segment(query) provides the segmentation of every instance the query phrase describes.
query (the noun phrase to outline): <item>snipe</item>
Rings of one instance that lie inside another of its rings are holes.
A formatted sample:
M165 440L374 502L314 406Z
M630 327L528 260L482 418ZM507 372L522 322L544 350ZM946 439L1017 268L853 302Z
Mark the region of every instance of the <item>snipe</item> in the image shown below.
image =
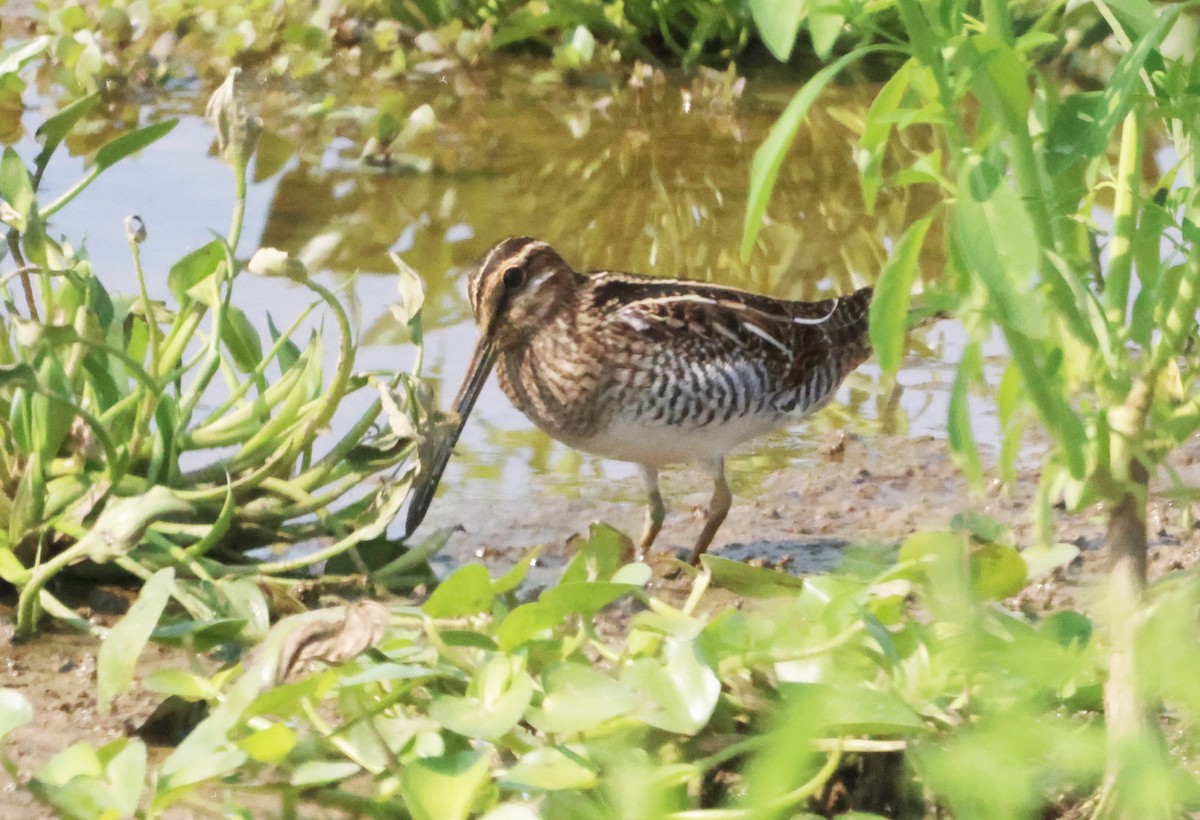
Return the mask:
M867 314L872 290L866 287L848 296L809 303L771 298L728 287L608 271L577 273L546 243L523 236L496 243L474 266L468 279L468 295L481 336L454 405L460 419L451 436L441 443L428 473L417 487L408 512L407 530L410 534L424 517L453 447L493 366L505 394L532 422L553 437L579 450L639 464L648 491L648 510L639 552L648 550L663 524L664 507L658 484L658 469L666 465L691 462L702 466L715 483L706 521L690 557L697 564L728 512L732 497L724 475L723 456L735 446L804 416L828 402L845 376L868 356Z

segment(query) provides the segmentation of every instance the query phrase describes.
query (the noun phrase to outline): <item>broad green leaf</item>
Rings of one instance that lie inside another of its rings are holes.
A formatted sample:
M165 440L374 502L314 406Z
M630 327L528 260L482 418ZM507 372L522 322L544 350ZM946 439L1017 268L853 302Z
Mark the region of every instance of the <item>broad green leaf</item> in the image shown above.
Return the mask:
M34 717L34 711L31 705L24 695L12 689L0 688L0 742L2 742L7 734L13 730L32 721Z
M503 575L496 579L492 583L493 592L498 595L509 592L517 588L524 580L531 566L541 552L541 546L537 546L528 552L509 570Z
M972 80L972 91L984 106L1005 128L1010 133L1027 133L1029 127L1027 122L1031 101L1029 86L1029 68L1022 54L996 37L988 35L977 35L968 40L969 48L958 52L965 55L969 53L975 64L967 74Z
M70 403L51 396L71 396L73 391L62 361L55 352L48 352L38 369L39 382L49 395L34 395L31 406L33 414L32 427L34 438L33 444L45 464L50 464L59 453L76 418L76 410Z
M505 774L501 781L504 786L519 791L548 791L564 789L590 789L599 783L597 771L579 751L556 747L540 747L525 755Z
M780 691L787 700L799 698L819 705L819 723L824 731L845 735L868 734L909 734L928 731L925 722L916 712L895 694L861 685L846 687L820 683L781 682Z
M143 586L138 598L123 619L112 628L99 649L97 663L97 701L100 714L108 714L114 697L125 692L133 680L135 666L170 597L175 579L174 568L166 567L155 573Z
M61 816L86 818L101 817L105 818L130 817L137 810L145 784L145 774L147 754L145 744L137 739L120 738L105 745L97 750L83 743L76 744L60 753L39 769L29 787L43 801L58 809Z
M230 304L223 312L220 331L222 339L231 356L236 367L244 373L253 372L261 362L263 357L262 343L253 325L242 310Z
M848 53L814 75L794 97L772 127L767 137L756 152L752 164L746 214L744 220L741 253L743 260L748 260L758 237L778 174L793 141L810 108L828 85L848 65L871 54L898 50L892 46L877 45L860 48Z
M519 606L507 614L497 629L496 636L498 645L501 651L509 652L524 643L562 624L564 618L558 608L538 601Z
M903 356L912 287L919 271L920 252L932 221L932 215L928 215L911 224L898 240L880 274L869 309L871 344L881 368L886 373L894 373Z
M572 538L570 543L577 551L560 578L559 584L589 581L609 581L617 569L633 552L632 544L628 537L619 531L605 524L595 522L589 529L589 533L586 539Z
M142 681L142 685L146 690L169 696L177 696L191 701L215 699L219 692L209 679L183 669L166 668L155 670Z
M400 774L401 794L408 810L415 820L466 820L476 799L489 780L489 758L482 751L465 751L440 757L417 758L406 765Z
M803 578L773 569L752 566L740 561L727 559L714 555L705 554L701 556L701 564L712 573L712 581L715 585L741 596L753 598L766 598L788 596L794 596L804 585Z
M132 817L136 812L146 785L147 748L144 742L137 738L129 739L121 738L101 748L99 757L105 764L105 773L109 788L110 800L109 805L116 815L123 817Z
M482 666L472 680L464 697L443 696L434 699L429 708L429 716L449 730L464 736L482 740L495 741L510 731L523 717L531 701L535 685L524 669L524 662L518 657L496 653Z
M300 357L300 348L288 338L281 347L278 356L278 361L281 374L289 371ZM267 315L268 328L273 343L278 342L281 333L276 326L269 311Z
M877 93L866 115L856 157L865 207L868 213L874 213L878 192L882 182L882 166L897 116L897 109L909 90L911 74L915 63L910 59L899 68Z
M167 276L168 287L178 303L183 304L191 300L187 295L189 290L216 272L226 259L224 245L218 240L213 240L179 259L170 269Z
M639 701L629 687L589 665L572 662L563 662L552 667L543 675L542 686L545 693L539 706L530 710L527 719L538 730L550 735L570 735L590 730L610 720L634 713L638 709Z
M809 0L748 0L748 5L759 36L775 58L781 62L787 62L790 57L801 27L809 12Z
M959 196L953 209L953 235L956 249L970 270L976 273L988 292L988 305L1006 331L1016 331L1032 338L1041 338L1045 329L1045 320L1040 299L1033 290L1033 276L1038 268L1040 255L1032 220L1016 192L987 161L980 158L975 164L965 166L959 181Z
M1027 573L1030 578L1035 578L1071 564L1080 554L1080 548L1073 544L1059 542L1051 546L1036 546L1027 548L1021 551L1021 556L1027 567Z
M561 618L569 614L576 614L586 617L590 617L625 594L641 592L640 587L630 584L607 582L596 582L592 583L561 583L547 589L539 598L539 602L555 609Z
M970 573L972 586L977 596L985 600L994 600L1009 597L1018 593L1024 588L1027 581L1027 565L1016 548L997 544L988 544L972 549L970 559Z
M35 167L40 170L44 168L55 151L78 121L90 113L100 99L99 93L93 93L72 101L42 123L38 128L36 134L42 144L42 149L34 160Z
M1045 161L1047 171L1053 174L1060 173L1078 162L1086 162L1104 153L1116 127L1125 117L1140 96L1138 86L1142 84L1141 72L1151 54L1174 25L1184 5L1174 4L1163 9L1155 23L1140 36L1123 56L1105 85L1105 91L1071 95L1059 109L1046 136Z
M17 72L31 60L40 55L51 41L51 36L44 35L23 41L19 41L0 49L0 76Z
M339 782L358 773L362 769L358 764L345 760L308 760L299 764L291 775L290 782L293 786L303 787L334 782Z
M827 61L845 26L845 18L842 12L843 5L835 0L815 0L808 17L808 29L814 51L822 61Z
M169 133L179 123L175 118L140 128L116 138L99 149L94 158L95 171L105 170L126 157L147 147Z
M277 763L283 760L297 743L297 735L286 723L276 722L267 727L256 731L238 742L239 747L253 760L262 763Z
M941 558L951 555L961 550L963 542L962 535L950 531L938 530L921 530L908 537L902 544L898 553L898 559L902 562L924 562L930 559Z
M421 609L432 618L451 618L477 614L486 611L491 605L494 595L492 583L485 567L480 564L469 564L458 569L436 587Z
M34 201L34 190L32 180L24 163L12 147L5 147L0 162L0 199L7 203L19 217L18 230L23 230L30 215L30 211Z
M1070 610L1060 610L1045 618L1038 626L1038 631L1050 637L1062 646L1070 648L1072 645L1085 646L1090 642L1093 632L1093 624L1091 620L1081 613Z
M623 670L620 681L642 698L638 715L648 724L667 731L692 735L707 724L717 703L721 689L720 681L707 661L703 658L698 642L669 639L664 642L663 658L640 658Z
M11 548L4 546L0 546L0 578L12 585L19 587L24 585L29 575L29 570L21 562Z

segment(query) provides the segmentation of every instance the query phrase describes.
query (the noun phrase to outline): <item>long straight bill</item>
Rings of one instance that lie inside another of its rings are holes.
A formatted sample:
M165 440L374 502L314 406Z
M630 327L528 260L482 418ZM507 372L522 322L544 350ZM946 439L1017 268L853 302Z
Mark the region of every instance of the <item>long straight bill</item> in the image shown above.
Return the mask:
M439 443L435 452L431 469L415 488L409 506L406 519L405 539L409 538L422 522L438 487L445 468L479 394L487 380L495 361L495 351L490 341L481 338L475 349L467 374L454 402L458 420L451 434Z

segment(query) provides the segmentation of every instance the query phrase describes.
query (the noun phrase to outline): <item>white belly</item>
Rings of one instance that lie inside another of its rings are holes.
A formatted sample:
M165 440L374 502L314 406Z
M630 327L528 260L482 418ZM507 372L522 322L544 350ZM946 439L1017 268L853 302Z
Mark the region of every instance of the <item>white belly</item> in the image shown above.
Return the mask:
M761 416L752 415L714 423L701 427L689 427L640 423L629 419L617 418L600 434L583 440L575 440L566 442L578 449L608 458L660 467L672 464L709 461L719 458L739 444L773 431L787 422L787 417Z

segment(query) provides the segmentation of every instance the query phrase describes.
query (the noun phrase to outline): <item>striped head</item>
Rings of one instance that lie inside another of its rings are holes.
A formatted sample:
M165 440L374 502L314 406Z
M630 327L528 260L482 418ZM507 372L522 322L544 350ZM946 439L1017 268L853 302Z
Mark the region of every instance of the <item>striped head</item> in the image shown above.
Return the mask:
M465 423L500 353L523 343L539 329L546 327L559 311L573 308L573 294L587 278L572 270L548 244L528 237L515 237L499 242L480 258L468 275L468 296L479 332L479 338L463 382L454 401L457 423L448 437L439 443L428 473L416 487L408 511L406 533L411 534L422 520Z
M539 329L544 328L559 311L570 308L573 294L586 278L572 270L554 250L544 242L527 237L513 237L497 243L480 258L468 276L468 297L482 341L498 352L520 343Z

